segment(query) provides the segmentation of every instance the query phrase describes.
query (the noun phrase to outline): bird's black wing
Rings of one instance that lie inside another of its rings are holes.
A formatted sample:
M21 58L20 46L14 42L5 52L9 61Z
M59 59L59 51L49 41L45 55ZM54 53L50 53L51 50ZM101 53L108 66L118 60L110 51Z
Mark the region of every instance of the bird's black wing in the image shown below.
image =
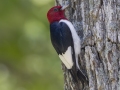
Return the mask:
M51 24L50 27L51 37L51 41L53 45L53 46L58 54L61 60L69 70L75 82L76 80L77 82L76 69L76 63L75 56L74 47L73 40L70 28L68 26L66 23L62 22L58 23L60 22L55 22Z
M51 41L54 47L58 54L60 54L65 53L68 47L71 46L72 46L73 42L73 41L70 29L64 22L59 22L61 23L57 22L55 22L50 25L51 37Z

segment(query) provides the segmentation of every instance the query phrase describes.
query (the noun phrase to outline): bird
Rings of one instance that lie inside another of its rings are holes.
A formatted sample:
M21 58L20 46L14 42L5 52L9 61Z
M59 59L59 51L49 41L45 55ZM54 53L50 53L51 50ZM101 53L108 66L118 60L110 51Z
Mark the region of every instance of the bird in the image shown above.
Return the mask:
M47 18L50 24L50 32L51 42L58 55L60 59L67 69L68 71L71 75L74 81L74 82L78 82L78 78L81 82L88 82L88 78L87 77L82 71L79 66L78 62L78 58L81 51L80 52L81 45L81 41L73 25L65 16L65 9L69 6L67 5L63 5L65 6L58 5L60 6L54 6L51 8L50 9L47 13Z

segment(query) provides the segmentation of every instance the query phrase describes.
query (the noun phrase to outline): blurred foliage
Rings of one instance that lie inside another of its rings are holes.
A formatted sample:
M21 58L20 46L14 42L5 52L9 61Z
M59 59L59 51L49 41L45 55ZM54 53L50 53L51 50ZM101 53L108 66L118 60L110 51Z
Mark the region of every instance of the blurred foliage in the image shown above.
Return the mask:
M49 28L49 24L47 19L46 16L47 11L53 6L54 6L54 0L0 0L0 90L63 90L63 77L60 63L61 63L55 51L52 46L50 41Z

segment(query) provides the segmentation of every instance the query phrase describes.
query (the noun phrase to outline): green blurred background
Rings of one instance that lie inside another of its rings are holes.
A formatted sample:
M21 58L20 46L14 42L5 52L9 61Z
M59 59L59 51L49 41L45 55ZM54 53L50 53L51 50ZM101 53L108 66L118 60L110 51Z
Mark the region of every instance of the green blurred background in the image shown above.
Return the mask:
M47 11L53 6L54 6L54 0L0 0L0 90L63 90L63 76L61 68L61 63L55 51L52 46L50 41L49 28L49 24L47 19L46 16Z

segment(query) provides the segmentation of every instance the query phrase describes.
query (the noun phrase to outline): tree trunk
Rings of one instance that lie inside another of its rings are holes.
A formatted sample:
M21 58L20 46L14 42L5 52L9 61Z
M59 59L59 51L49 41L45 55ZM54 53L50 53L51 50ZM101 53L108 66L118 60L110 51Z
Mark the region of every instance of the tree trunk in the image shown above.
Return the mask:
M62 65L62 67L64 74L64 86L65 90L82 90L82 86L83 88L84 87L84 90L120 90L120 0L56 0L56 4L58 4L62 5L68 3L69 3L70 7L66 9L66 17L72 22L78 33L78 34L83 41L84 43L82 48L80 48L81 50L79 63L81 68L87 75L89 79L89 85L85 85L83 86L82 85L80 81L79 84L75 84L71 78L70 74L69 74L64 65ZM85 37L89 34L90 32L92 35L91 37L83 39Z

